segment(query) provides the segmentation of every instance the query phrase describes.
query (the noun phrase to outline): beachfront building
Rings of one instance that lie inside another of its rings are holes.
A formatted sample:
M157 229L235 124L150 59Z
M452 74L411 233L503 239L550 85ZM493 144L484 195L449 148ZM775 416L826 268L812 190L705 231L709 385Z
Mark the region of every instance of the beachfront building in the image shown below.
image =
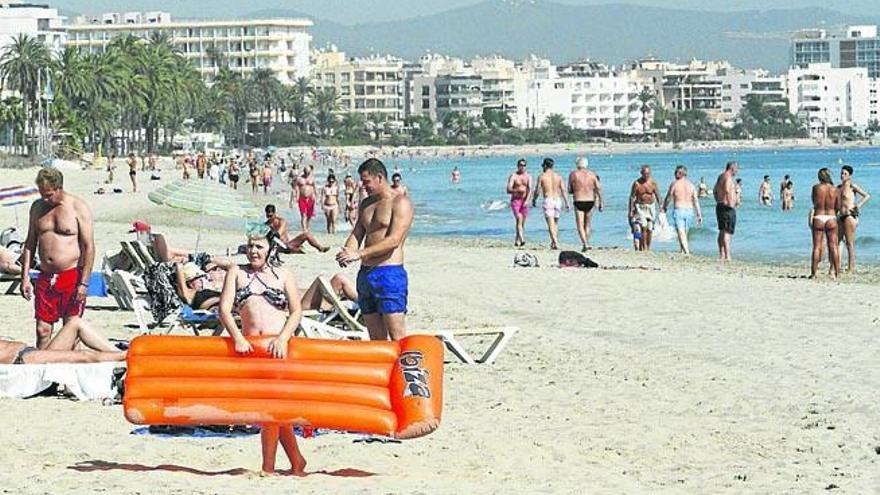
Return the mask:
M878 36L878 25L852 25L840 30L818 29L808 29L797 32L791 39L790 50L790 65L794 67L805 68L811 64L822 63L827 63L833 68L852 68L859 67L867 69L869 78L880 78L880 36Z
M257 69L270 69L281 83L290 84L299 78L309 76L309 54L311 38L308 29L313 25L310 20L297 18L253 20L200 20L176 21L166 12L125 12L76 17L72 24L65 26L67 36L66 45L74 47L85 53L102 53L115 37L131 35L145 40L154 35L167 35L176 49L194 65L206 81L211 81L219 71L218 61L245 77Z
M327 50L314 51L312 55L312 69L311 82L317 88L335 88L339 99L339 114L356 113L380 119L400 126L404 118L404 83L403 60L392 56L373 56L362 58L346 58L345 53L332 48Z
M614 68L591 62L582 62L553 68L545 73L545 77L537 77L529 83L522 113L529 127L541 127L550 115L557 114L562 116L568 125L575 129L590 131L596 134L641 135L642 116L637 96L641 89L639 82L630 76L629 71L619 71Z
M726 124L734 122L751 95L760 98L765 106L774 106L787 107L786 94L786 77L770 75L766 70L744 70L731 68L723 70L717 77L721 84L721 117Z
M64 18L58 14L58 10L48 5L17 1L5 1L0 4L0 53L12 43L13 39L23 34L43 42L51 51L60 52L65 38L65 33L62 26Z
M729 113L724 111L724 84L719 77L734 70L727 61L706 61L694 59L685 64L662 61L655 58L646 58L632 63L628 69L631 78L637 81L641 87L649 88L654 94L654 103L658 106L675 111L700 110L706 113L709 119L715 122L722 122L728 119Z
M869 81L867 68L833 68L830 63L810 64L805 68L790 68L787 75L787 86L789 110L807 124L811 137L828 137L829 134L841 129L863 130L869 123Z

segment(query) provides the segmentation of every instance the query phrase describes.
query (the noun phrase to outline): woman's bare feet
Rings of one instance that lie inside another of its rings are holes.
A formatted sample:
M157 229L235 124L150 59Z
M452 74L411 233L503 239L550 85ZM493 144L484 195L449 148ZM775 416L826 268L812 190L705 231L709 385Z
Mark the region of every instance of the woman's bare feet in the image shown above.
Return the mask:
M297 456L291 460L292 468L292 474L295 476L305 476L306 474L305 470L307 463L302 455Z

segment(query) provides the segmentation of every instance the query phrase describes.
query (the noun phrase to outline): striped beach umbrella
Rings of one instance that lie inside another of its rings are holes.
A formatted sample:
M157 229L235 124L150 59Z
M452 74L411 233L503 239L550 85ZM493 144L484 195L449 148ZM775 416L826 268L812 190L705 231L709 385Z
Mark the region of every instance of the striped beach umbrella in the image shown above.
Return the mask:
M245 199L235 191L215 182L198 180L179 180L163 186L148 194L149 200L156 204L200 214L196 245L198 250L201 234L202 220L203 216L212 216L247 219L259 217L259 211L253 203Z
M215 182L195 180L179 180L161 187L148 194L149 200L156 204L198 213L204 215L237 218L255 218L259 216L259 212L254 204L240 195L235 191Z
M39 198L39 191L36 186L15 185L17 186L12 186L0 188L0 206L7 207L30 203Z

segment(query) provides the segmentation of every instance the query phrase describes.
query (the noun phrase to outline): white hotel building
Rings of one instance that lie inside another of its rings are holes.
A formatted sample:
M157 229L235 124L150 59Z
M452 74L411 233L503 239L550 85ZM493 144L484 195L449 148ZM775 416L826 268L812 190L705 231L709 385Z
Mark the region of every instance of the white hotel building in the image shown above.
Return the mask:
M523 106L516 107L520 112L519 124L524 127L540 127L550 114L561 114L572 128L581 130L604 131L626 134L641 134L642 114L637 96L641 89L640 83L627 72L621 72L601 64L589 63L580 63L551 69L545 77L537 76L530 82Z
M279 81L286 84L294 82L297 78L309 76L309 59L311 36L307 30L314 24L307 19L222 20L198 21L174 21L167 12L129 12L77 17L72 24L65 26L67 35L66 45L75 47L85 53L101 53L118 36L134 35L139 38L147 39L155 33L168 35L176 49L192 62L205 79L209 81L219 71L210 54L212 50L221 55L231 69L245 76L257 69L265 68L273 71Z
M50 50L58 52L62 49L65 33L62 26L64 17L59 16L57 9L52 8L48 5L6 0L0 3L0 53L19 35L23 34L37 39L46 44Z
M789 68L787 86L790 111L808 124L811 137L828 137L828 128L845 128L864 129L868 124L871 117L869 105L871 88L875 90L873 100L876 102L876 86L868 77L868 69L864 67L852 68L832 68L830 63L809 64L806 68Z

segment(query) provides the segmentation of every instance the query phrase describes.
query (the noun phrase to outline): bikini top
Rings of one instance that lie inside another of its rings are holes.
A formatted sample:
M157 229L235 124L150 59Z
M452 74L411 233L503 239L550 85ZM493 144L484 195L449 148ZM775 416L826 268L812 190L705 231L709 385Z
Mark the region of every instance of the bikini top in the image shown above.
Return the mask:
M240 307L250 296L262 296L271 305L277 309L285 311L288 307L288 298L284 291L276 288L270 287L255 273L250 279L247 285L236 290L234 304L236 307ZM265 289L259 293L255 293L251 290L251 286L254 280L259 281Z

